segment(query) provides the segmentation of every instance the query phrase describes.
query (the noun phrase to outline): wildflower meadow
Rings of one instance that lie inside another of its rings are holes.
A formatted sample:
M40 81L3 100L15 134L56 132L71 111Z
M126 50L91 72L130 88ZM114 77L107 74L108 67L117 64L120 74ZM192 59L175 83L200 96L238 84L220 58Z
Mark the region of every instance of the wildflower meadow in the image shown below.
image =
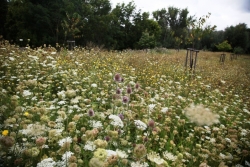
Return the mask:
M230 60L228 52L224 63L219 63L220 53L200 51L196 63L196 69L192 71L184 66L186 55L186 50L175 51L171 50L131 51L102 51L95 48L91 49L77 48L71 51L63 48L58 51L52 47L42 47L35 49L27 48L19 48L6 43L0 45L0 126L1 130L0 143L0 167L134 167L241 167L250 166L250 56L246 55L237 56L237 59Z

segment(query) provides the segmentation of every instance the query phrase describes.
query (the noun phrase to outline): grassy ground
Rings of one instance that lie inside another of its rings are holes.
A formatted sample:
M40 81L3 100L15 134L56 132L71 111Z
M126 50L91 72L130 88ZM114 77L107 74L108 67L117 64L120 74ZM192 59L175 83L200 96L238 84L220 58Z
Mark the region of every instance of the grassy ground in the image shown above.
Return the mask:
M219 63L220 53L199 51L195 72L185 67L186 49L179 52L168 50L162 53L138 51L110 52L94 50L77 49L73 51L62 50L58 52L53 48L41 48L34 50L28 48L24 50L6 44L0 46L0 83L1 87L0 96L0 118L2 134L0 138L0 159L2 166L91 166L95 167L102 166L185 166L189 167L206 165L223 167L245 165L249 156L250 119L250 56L242 55L231 61L228 53L224 63Z

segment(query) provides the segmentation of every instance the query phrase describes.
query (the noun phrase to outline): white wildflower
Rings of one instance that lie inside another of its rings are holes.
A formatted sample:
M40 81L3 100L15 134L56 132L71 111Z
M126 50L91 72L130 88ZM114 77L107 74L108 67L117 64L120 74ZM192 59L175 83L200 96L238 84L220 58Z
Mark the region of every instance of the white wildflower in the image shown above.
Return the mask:
M112 150L106 150L107 154L107 157L116 156L117 154L117 152Z
M74 153L70 151L66 151L62 156L62 160L64 161L68 161L68 160Z
M160 165L164 163L166 161L160 157L159 153L153 152L151 152L147 154L147 159L152 162L157 163L155 164Z
M110 124L114 125L115 126L123 127L124 125L120 117L115 115L111 115L110 114L109 119L113 119L112 120Z
M97 86L98 85L94 83L90 85L92 86L90 87L96 88Z
M210 141L211 143L215 143L216 141L216 139L215 138L211 138Z
M24 98L25 97L31 95L32 93L28 90L24 90L23 93Z
M124 151L117 149L116 148L116 152L118 156L118 157L123 158L127 158L128 156L125 151Z
M202 105L201 104L197 105L191 104L189 107L185 108L185 114L189 119L190 121L195 123L200 126L202 125L206 125L209 126L216 123L219 123L219 115L216 114L211 111L210 109L206 108Z
M225 155L221 153L220 152L219 156L221 159L225 159L226 155Z
M147 126L145 123L139 120L134 120L134 122L137 128L141 130L146 130Z
M59 98L64 99L66 95L65 96L65 91L61 91L57 93L57 94Z
M28 57L34 59L34 60L38 60L39 58L36 56L28 55Z
M131 163L131 167L149 167L149 166L146 162L140 163L138 160L137 162L133 162Z
M148 107L149 110L151 111L155 108L156 104L149 104Z
M72 99L71 100L71 104L76 104L80 102L78 101L82 99L82 97L80 96L78 96Z
M46 158L48 159L44 159L36 165L38 166L36 167L54 167L56 164L55 160L54 162L52 158Z
M96 144L95 146L94 142L90 141L87 141L84 147L84 150L94 151L96 148Z
M223 80L219 81L223 84L225 84L227 82Z
M164 113L168 112L169 108L168 110L168 107L165 107L161 109L161 112Z
M9 60L14 61L15 59L16 58L10 57L9 56Z
M245 109L243 109L243 113L244 112L248 114L250 114L249 110Z
M154 158L153 161L154 162L158 165L164 164L165 160L163 159L159 156L159 157Z
M63 101L59 101L58 104L58 105L62 105L66 104L66 101L62 100Z
M246 136L248 134L247 130L243 129L242 129L240 134L242 135L240 136Z
M21 155L22 154L25 149L26 151L26 148L22 146L20 146L17 142L16 144L11 147L10 147L9 151L12 152L17 156Z
M28 136L32 136L37 137L35 136L40 136L44 135L47 130L47 127L45 125L41 125L37 123L38 124L30 124L25 128L27 129L20 130L21 133Z
M65 138L58 141L58 142L60 146L61 146L65 145L63 144L67 142L68 143L72 143L72 138L71 137L67 137Z
M91 127L96 128L100 128L104 126L102 124L101 121L90 120L89 123Z
M175 156L171 153L167 151L163 152L163 155L166 160L175 161L177 158L177 156Z
M226 141L230 143L231 141L231 139L227 138L225 138Z

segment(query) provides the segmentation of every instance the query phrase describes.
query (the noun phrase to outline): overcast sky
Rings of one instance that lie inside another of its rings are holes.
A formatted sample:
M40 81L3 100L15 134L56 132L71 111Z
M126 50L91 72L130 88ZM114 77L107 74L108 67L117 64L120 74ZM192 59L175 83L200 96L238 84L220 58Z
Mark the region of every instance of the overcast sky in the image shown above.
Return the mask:
M236 25L240 23L244 23L247 24L247 27L250 28L250 0L134 0L137 10L141 9L144 12L150 12L154 11L171 6L181 9L187 8L190 16L195 15L197 18L207 15L210 11L211 15L206 24L212 25L216 25L218 30L223 30L227 27ZM114 8L116 4L124 2L126 4L133 0L109 0Z

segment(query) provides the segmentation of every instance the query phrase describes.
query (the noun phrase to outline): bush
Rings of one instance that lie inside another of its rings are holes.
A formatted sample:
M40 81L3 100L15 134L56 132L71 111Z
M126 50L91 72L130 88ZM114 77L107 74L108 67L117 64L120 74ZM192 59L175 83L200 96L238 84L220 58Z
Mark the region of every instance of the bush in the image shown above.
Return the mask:
M235 47L233 51L235 54L243 54L244 52L243 48L239 47Z

